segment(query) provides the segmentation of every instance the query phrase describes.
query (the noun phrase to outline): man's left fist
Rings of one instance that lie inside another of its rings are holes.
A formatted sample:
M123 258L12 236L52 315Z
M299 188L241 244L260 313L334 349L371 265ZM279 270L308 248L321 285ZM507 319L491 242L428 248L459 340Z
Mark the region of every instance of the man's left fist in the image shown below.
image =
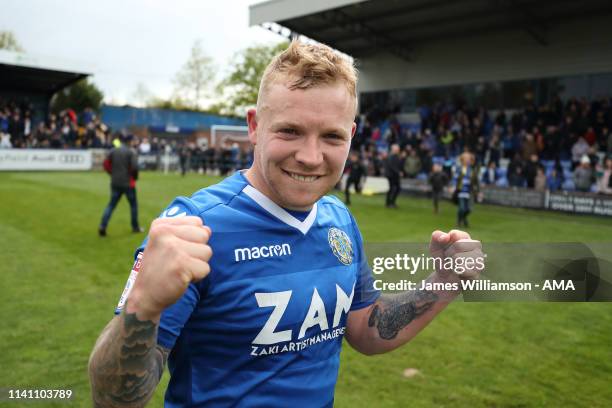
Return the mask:
M453 275L465 279L476 279L484 269L485 254L482 251L482 246L480 241L471 239L470 235L464 231L456 230L452 230L447 233L437 230L432 233L432 237L429 245L430 255L436 259L436 271L443 277L449 278ZM437 258L441 258L438 262Z

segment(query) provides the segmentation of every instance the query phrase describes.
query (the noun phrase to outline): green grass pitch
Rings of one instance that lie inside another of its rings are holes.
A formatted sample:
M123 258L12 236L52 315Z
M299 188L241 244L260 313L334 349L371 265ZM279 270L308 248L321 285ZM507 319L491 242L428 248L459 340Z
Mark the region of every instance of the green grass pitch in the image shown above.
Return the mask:
M110 318L130 271L133 251L144 237L130 232L128 206L124 198L114 213L105 240L97 237L97 226L109 195L108 177L101 173L0 173L0 291L2 322L0 329L0 387L73 389L75 395L71 403L44 403L36 406L91 406L86 368L88 357L97 336ZM365 357L344 345L335 401L337 407L522 407L559 406L612 407L612 303L454 303L409 345L384 355ZM478 205L471 217L470 234L484 242L544 242L563 241L612 242L612 219L608 219ZM443 202L439 216L432 215L430 200L407 197L399 198L400 210L386 210L383 197L354 197L352 209L367 242L395 241L426 242L434 228L447 229L454 227L455 207ZM191 174L183 178L176 174L142 173L138 188L141 223L146 227L176 195L187 195L219 179ZM166 374L150 406L162 406ZM417 368L421 374L408 379L401 375L406 368ZM0 402L0 406L18 407L22 404Z

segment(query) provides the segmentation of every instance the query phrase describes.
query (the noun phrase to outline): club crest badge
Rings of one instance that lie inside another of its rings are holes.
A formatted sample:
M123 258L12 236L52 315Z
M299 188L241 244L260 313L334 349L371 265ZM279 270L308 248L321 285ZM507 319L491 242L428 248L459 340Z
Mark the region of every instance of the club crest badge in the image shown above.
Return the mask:
M347 265L351 265L353 258L353 250L351 241L348 235L343 231L337 228L333 227L328 230L328 241L332 250L334 254L339 260L342 264Z

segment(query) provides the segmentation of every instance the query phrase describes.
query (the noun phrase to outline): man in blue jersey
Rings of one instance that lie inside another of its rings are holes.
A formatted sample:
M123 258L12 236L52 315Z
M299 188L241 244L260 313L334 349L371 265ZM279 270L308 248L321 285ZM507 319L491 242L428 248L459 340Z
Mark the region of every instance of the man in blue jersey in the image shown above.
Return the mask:
M101 407L143 407L151 397L167 362L172 377L165 395L166 407L234 406L277 407L296 406L323 407L332 405L343 337L362 354L384 353L409 341L457 295L458 291L417 290L390 297L375 291L358 227L352 215L338 199L325 196L340 179L355 129L357 74L351 62L326 46L295 43L273 59L263 75L256 108L248 111L249 137L254 146L253 166L191 196L176 198L151 225L148 238L136 252L136 261L114 317L100 336L90 358L89 369L94 405ZM480 255L480 244L461 231L433 232L430 248L433 257L457 257ZM455 283L461 278L445 269L430 275L428 282ZM473 276L474 271L468 271L462 277Z

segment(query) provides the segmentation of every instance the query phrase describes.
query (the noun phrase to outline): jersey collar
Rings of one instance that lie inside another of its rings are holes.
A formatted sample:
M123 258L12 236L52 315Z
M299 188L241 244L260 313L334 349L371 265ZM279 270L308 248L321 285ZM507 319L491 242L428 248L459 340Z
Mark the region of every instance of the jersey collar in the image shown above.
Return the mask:
M259 206L278 219L286 224L299 230L304 235L306 235L312 226L316 218L317 212L317 203L314 204L308 216L302 221L299 220L255 188L248 183L242 191L259 205Z

